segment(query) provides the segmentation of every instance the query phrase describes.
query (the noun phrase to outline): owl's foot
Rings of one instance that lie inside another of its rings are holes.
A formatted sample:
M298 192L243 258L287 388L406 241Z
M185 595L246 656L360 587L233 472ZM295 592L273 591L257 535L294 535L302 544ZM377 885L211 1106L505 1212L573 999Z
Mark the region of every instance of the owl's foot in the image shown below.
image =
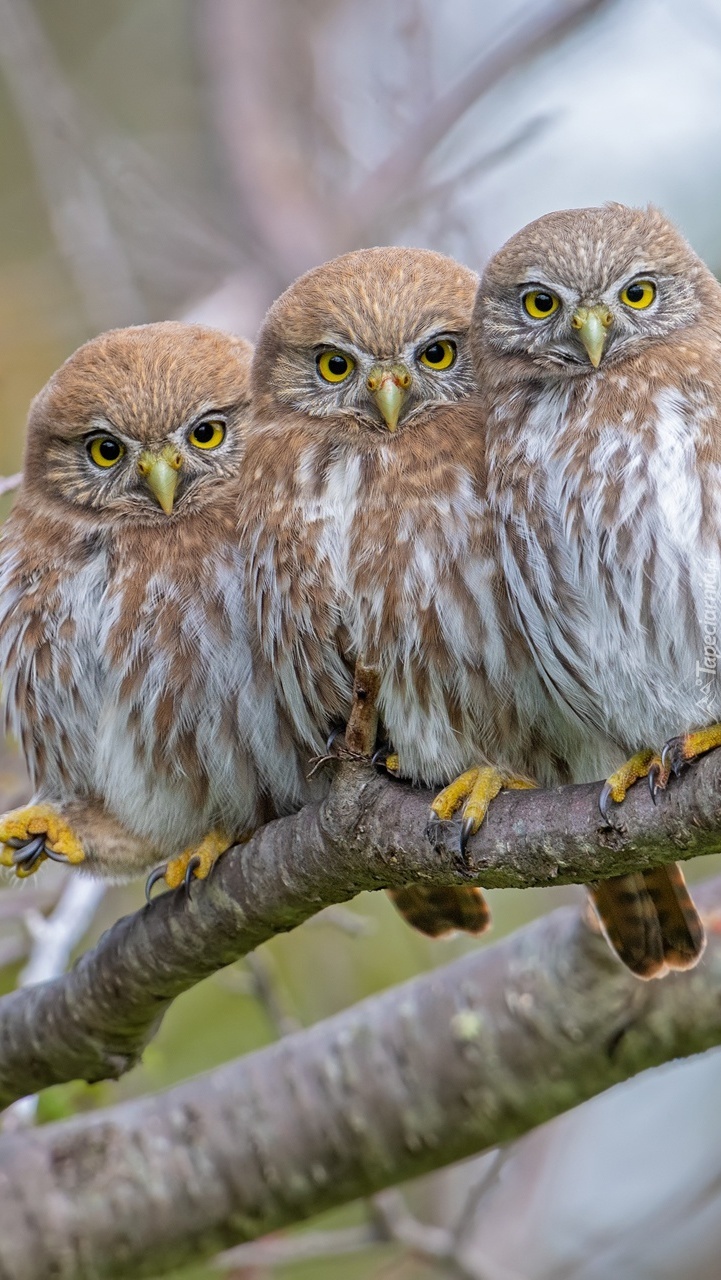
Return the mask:
M26 878L36 870L46 858L67 864L76 865L84 861L85 857L83 846L71 828L50 805L32 805L12 811L0 817L0 864L13 870L18 878Z
M432 804L427 831L428 838L435 844L441 842L442 826L455 819L456 812L463 806L458 835L461 859L466 870L465 848L470 837L478 831L493 799L504 789L535 789L536 783L524 776L505 772L489 766L484 766L471 769L458 777L438 794Z
M706 752L721 745L721 724L716 723L704 729L669 739L664 746L661 757L667 777L671 771L677 777L685 765Z
M658 791L664 789L669 775L669 769L664 759L654 750L649 748L639 751L628 760L606 780L599 798L599 810L604 820L608 825L612 825L610 803L620 803L624 800L629 789L639 779L647 777L652 798L655 802Z
M232 841L222 831L214 830L209 833L199 845L190 847L169 862L155 869L147 878L145 890L146 900L150 902L153 886L162 879L169 889L174 889L183 884L187 894L194 879L206 879L210 874L218 859L231 845Z

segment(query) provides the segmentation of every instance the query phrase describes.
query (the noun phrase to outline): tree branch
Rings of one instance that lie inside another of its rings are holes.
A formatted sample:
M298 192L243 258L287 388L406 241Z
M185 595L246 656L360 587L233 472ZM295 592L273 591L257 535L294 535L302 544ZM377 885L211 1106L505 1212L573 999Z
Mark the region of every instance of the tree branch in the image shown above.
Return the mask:
M518 1135L643 1069L721 1042L721 932L718 927L721 880L714 880L698 896L711 926L707 957L695 971L644 984L625 971L577 908L563 908L537 920L510 938L389 991L256 1053L161 1094L23 1134L0 1136L0 1274L7 1280L102 1280L106 1277L150 1276L414 1177Z
M68 975L0 998L0 1105L53 1084L81 1077L89 1081L117 1077L134 1065L171 1001L194 984L242 956L276 933L290 930L329 904L346 901L364 890L398 887L408 882L461 883L464 878L452 851L432 847L425 834L429 795L377 775L365 764L341 763L326 801L266 826L221 859L210 882L195 885L188 901L179 892L162 894L151 906L117 922ZM715 752L672 782L654 807L644 786L633 789L622 807L623 829L599 827L597 783L532 792L509 792L496 799L482 828L469 844L474 882L484 887L526 887L583 882L717 851L721 829L721 752Z

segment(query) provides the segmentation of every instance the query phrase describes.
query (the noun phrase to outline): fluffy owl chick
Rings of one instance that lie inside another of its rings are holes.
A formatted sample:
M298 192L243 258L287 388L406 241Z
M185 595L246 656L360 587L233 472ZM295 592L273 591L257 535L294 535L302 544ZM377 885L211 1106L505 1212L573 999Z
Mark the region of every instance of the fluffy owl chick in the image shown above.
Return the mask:
M84 345L56 372L30 408L22 491L3 532L0 554L0 666L7 723L22 744L35 792L32 804L0 819L1 861L26 877L46 855L112 877L132 876L165 858L168 885L207 875L217 855L264 818L266 794L272 791L279 810L293 806L303 786L295 756L276 714L271 682L250 643L241 589L243 555L237 540L237 486L249 400L250 344L207 328L166 323L112 331Z
M685 241L659 212L614 205L549 214L515 235L487 265L474 315L473 336L487 412L489 496L502 566L517 624L524 629L539 670L551 690L570 679L593 696L598 711L588 737L613 748L602 752L605 772L612 771L600 800L605 817L610 800L621 801L629 784L648 772L653 796L672 767L720 742L721 689L716 670L717 611L721 576L721 287ZM645 978L695 964L704 949L704 932L679 869L672 866L598 883L591 892L613 945L629 967ZM559 614L565 619L565 654L556 643ZM576 761L574 780L591 780L582 761ZM672 734L662 762L658 751Z
M249 547L250 593L256 604L263 650L275 673L283 703L302 746L321 753L332 725L348 720L354 667L357 660L381 673L378 711L397 756L397 773L424 785L444 785L464 770L493 794L515 780L488 768L488 759L503 758L525 718L515 708L540 682L529 660L510 675L492 602L493 567L485 550L485 517L477 407L470 402L474 381L467 334L478 279L470 270L437 253L409 248L375 248L345 255L301 277L273 304L261 330L252 369L253 413L244 472L244 542ZM393 897L411 922L432 936L457 927L479 932L490 919L480 891L471 888L425 889L415 886Z

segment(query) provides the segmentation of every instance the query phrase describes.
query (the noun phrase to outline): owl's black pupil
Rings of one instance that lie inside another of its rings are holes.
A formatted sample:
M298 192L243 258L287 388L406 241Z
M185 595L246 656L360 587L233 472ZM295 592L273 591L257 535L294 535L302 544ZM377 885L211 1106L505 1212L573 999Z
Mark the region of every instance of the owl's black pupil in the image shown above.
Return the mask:
M99 452L103 459L110 462L117 460L120 454L120 446L116 441L109 439L105 439L100 442L99 447Z
M536 293L534 301L537 310L546 313L552 310L554 303L554 299L549 293Z
M201 443L209 443L215 434L215 427L210 423L201 423L195 430L195 438Z
M434 343L426 349L425 353L426 359L430 364L437 364L442 362L445 354L443 346L439 343Z
M328 369L333 374L339 376L345 373L348 367L348 363L345 357L341 355L332 355L328 361Z
M630 285L627 291L627 295L630 301L634 302L638 302L642 300L644 295L644 288L639 284Z

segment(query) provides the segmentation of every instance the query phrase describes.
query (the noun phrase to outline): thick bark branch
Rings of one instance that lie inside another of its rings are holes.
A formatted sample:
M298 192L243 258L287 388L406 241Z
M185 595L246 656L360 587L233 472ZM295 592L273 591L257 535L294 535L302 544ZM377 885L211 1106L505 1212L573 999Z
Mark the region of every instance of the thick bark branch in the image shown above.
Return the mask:
M251 841L222 857L210 883L195 886L188 902L180 893L165 894L145 909L118 922L67 976L0 998L0 1106L54 1083L81 1077L90 1080L119 1076L136 1062L172 999L213 972L239 958L276 933L290 930L328 904L343 902L363 890L398 887L411 881L461 882L452 852L433 849L425 834L429 795L382 778L362 764L343 763L325 803L263 827ZM654 808L645 786L634 788L621 809L625 829L599 829L597 784L534 792L509 792L495 801L481 830L469 845L477 883L485 887L523 887L587 881L717 850L721 831L721 752L716 752L670 785Z
M561 908L500 943L382 994L277 1044L161 1094L23 1134L0 1137L0 1276L7 1280L103 1280L107 1277L148 1276L270 1231L506 1141L645 1068L721 1042L721 937L717 926L721 881L716 879L699 896L711 923L708 954L697 970L644 984L625 971L576 908Z

